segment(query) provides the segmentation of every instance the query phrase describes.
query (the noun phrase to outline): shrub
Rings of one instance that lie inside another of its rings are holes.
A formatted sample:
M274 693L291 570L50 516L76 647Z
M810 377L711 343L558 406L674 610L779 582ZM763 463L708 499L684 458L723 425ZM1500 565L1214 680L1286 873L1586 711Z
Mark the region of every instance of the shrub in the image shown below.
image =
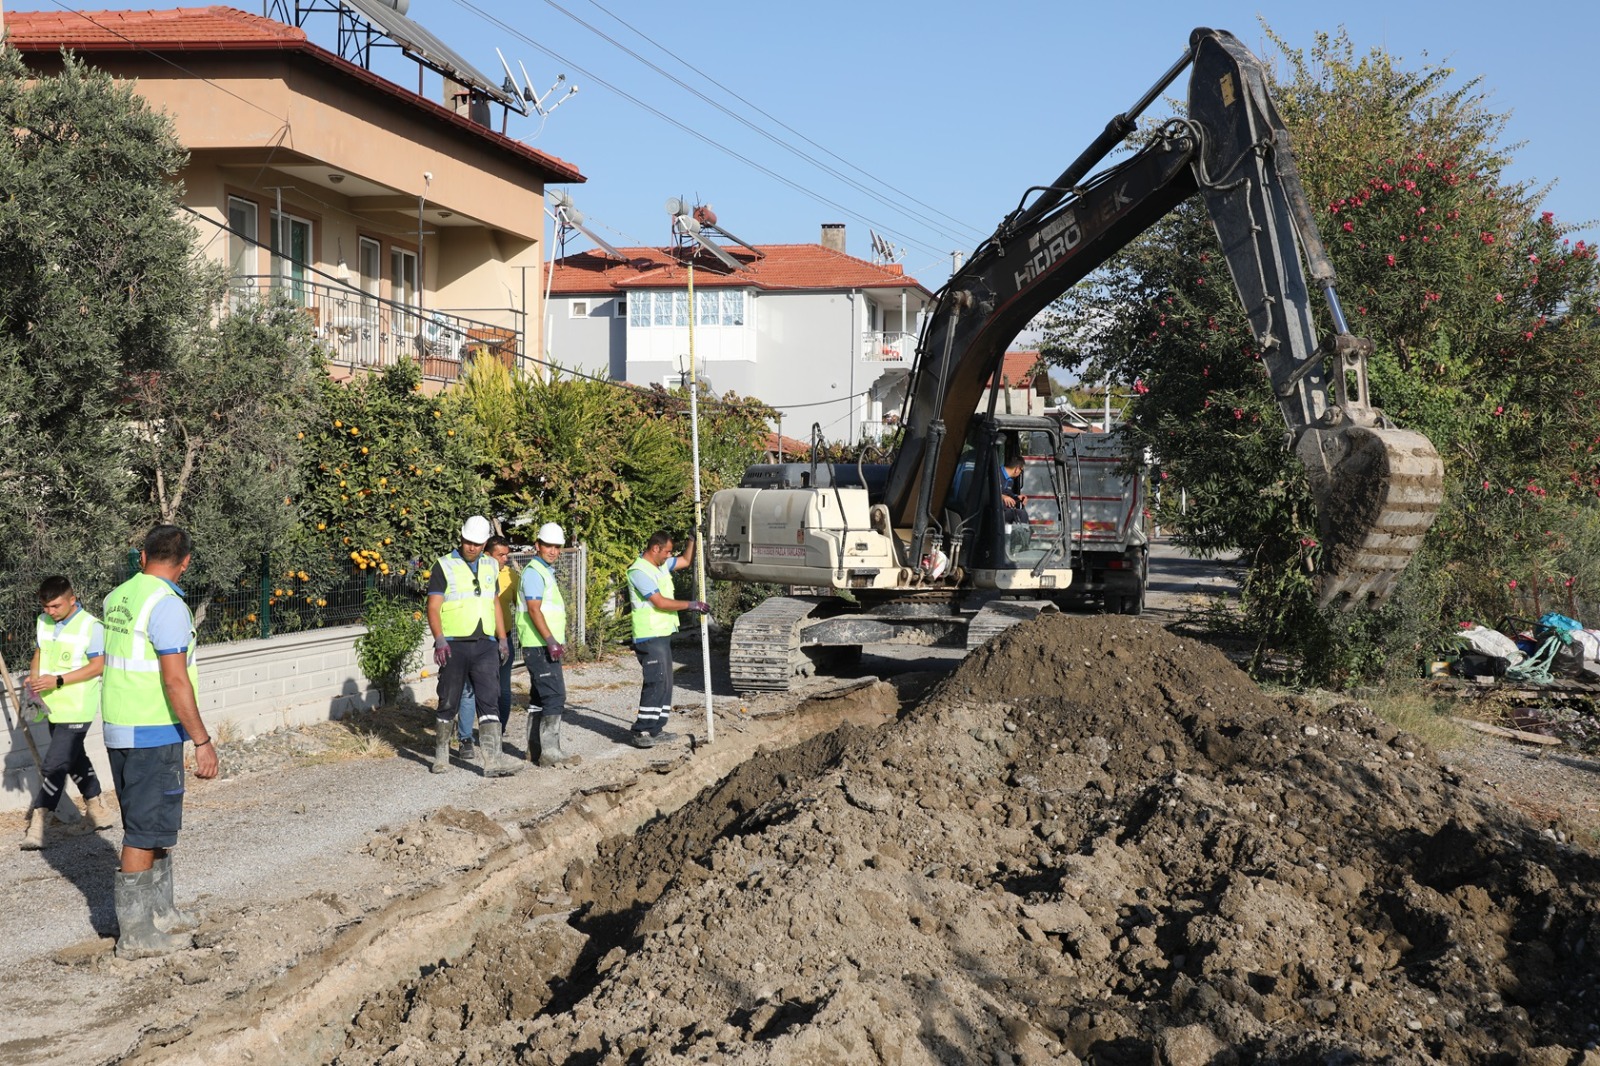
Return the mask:
M426 625L421 612L412 601L377 592L369 592L366 604L366 633L357 639L355 646L360 667L369 682L378 690L382 704L393 704L399 696L402 677L420 662L420 644Z

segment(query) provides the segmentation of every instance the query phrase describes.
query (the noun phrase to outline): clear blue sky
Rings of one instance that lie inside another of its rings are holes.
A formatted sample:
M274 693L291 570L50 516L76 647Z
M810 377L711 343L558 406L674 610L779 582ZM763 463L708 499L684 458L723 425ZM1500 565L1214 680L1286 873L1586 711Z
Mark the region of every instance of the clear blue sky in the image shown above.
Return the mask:
M969 251L1031 186L1051 181L1116 114L1131 105L1180 55L1195 24L1228 29L1270 61L1261 19L1296 47L1310 48L1315 32L1347 29L1359 51L1381 46L1413 70L1429 59L1455 68L1458 82L1478 77L1493 110L1512 112L1505 140L1517 147L1512 179L1557 183L1544 204L1566 223L1600 219L1588 105L1593 96L1592 58L1600 36L1600 6L1531 0L1509 5L1470 0L1447 6L1349 0L1336 5L1216 3L1072 4L1057 0L995 0L989 4L823 0L784 4L702 0L692 5L615 0L411 0L409 14L482 70L500 77L496 46L543 91L562 73L580 90L543 122L512 116L509 133L576 165L589 181L568 188L593 227L614 244L662 244L670 237L664 202L671 195L714 205L723 226L750 243L814 242L823 222L844 222L851 254L870 257L869 228L903 248L906 270L934 289L948 276L952 250ZM6 9L94 10L113 5L5 0ZM314 41L333 49L333 19L324 14L305 26ZM391 61L379 70L414 87L415 66ZM199 6L202 0L143 0L136 8ZM666 77L673 76L750 124L743 123ZM1600 225L1586 225L1578 235L1594 241Z

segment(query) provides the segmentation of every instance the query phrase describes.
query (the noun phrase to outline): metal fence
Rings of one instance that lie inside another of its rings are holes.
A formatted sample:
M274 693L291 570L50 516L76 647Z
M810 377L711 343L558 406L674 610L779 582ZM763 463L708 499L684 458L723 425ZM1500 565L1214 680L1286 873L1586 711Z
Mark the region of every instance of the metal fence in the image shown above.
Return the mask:
M263 557L255 573L240 580L233 587L199 601L198 594L209 585L197 564L184 578L185 600L198 618L197 643L218 644L362 623L368 595L375 591L414 601L419 612L425 608L425 594L412 579L351 565L337 581L316 581L309 572L288 569ZM586 547L565 548L556 567L568 608L568 644L587 644L586 624L588 559ZM0 635L0 654L10 670L19 677L26 674L35 647L33 628ZM138 552L130 552L116 578L119 582L138 570ZM517 552L511 558L522 567L533 557L533 552ZM84 607L99 616L102 604L86 599Z
M354 286L268 276L239 275L232 278L234 305L282 293L304 309L312 330L333 363L357 369L381 369L408 359L419 363L425 378L445 382L455 382L474 358L495 358L512 371L518 371L523 338L522 313L514 309L486 309L480 312L498 320L488 321L381 299Z

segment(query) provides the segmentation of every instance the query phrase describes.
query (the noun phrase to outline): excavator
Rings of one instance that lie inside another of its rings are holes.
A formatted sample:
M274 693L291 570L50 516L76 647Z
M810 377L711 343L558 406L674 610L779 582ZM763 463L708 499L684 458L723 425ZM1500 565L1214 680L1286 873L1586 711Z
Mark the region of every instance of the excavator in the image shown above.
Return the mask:
M1307 473L1324 545L1317 587L1322 603L1350 609L1383 601L1420 545L1443 500L1443 464L1427 437L1396 426L1370 402L1366 373L1372 341L1352 334L1335 292L1335 279L1261 64L1232 34L1198 27L1182 57L1127 112L1117 115L1055 182L1026 190L1021 202L941 289L919 339L897 450L879 476L811 478L803 487L742 487L716 492L707 509L706 546L708 571L716 579L774 583L815 594L773 596L735 620L729 670L739 693L786 690L795 678L858 655L867 642L964 643L970 651L1006 627L1068 604L1081 589L1084 570L1073 484L1083 472L1074 436L1054 418L995 413L997 370L1008 345L1039 312L1177 206L1197 195L1210 217L1288 430L1287 441ZM1188 68L1187 116L1169 121L1127 158L1091 176L1091 171L1137 130L1136 119ZM1143 602L1143 543L1101 572L1103 603L1131 612ZM1314 287L1325 301L1333 333L1320 339L1311 306Z

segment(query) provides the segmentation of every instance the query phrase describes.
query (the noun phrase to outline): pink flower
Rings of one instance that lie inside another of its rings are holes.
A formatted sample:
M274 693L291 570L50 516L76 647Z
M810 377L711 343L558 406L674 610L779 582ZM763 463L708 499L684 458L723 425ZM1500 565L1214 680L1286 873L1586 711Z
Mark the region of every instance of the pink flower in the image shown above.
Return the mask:
M1242 419L1244 413L1241 408L1233 408L1233 414L1236 420Z
M1148 386L1140 379L1136 379L1133 387L1135 392L1140 395L1148 394L1149 390Z
M1386 264L1391 267L1396 266L1396 257L1392 254L1386 255Z
M1497 416L1501 415L1505 412L1503 406L1497 406L1494 412L1494 415Z
M1495 293L1494 299L1496 303L1503 303L1504 299L1503 294L1499 293Z
M1484 480L1482 484L1482 488L1486 490L1490 488L1490 483L1488 480Z
M1354 231L1353 223L1347 221L1342 224L1343 231L1348 233Z
M1514 590L1518 587L1518 583L1514 578L1508 582L1508 587L1513 590Z
M1537 254L1530 254L1527 258L1528 262L1536 264L1540 261Z
M1481 235L1482 242L1486 244L1493 244L1496 242L1496 238L1494 234L1489 232L1483 232Z

